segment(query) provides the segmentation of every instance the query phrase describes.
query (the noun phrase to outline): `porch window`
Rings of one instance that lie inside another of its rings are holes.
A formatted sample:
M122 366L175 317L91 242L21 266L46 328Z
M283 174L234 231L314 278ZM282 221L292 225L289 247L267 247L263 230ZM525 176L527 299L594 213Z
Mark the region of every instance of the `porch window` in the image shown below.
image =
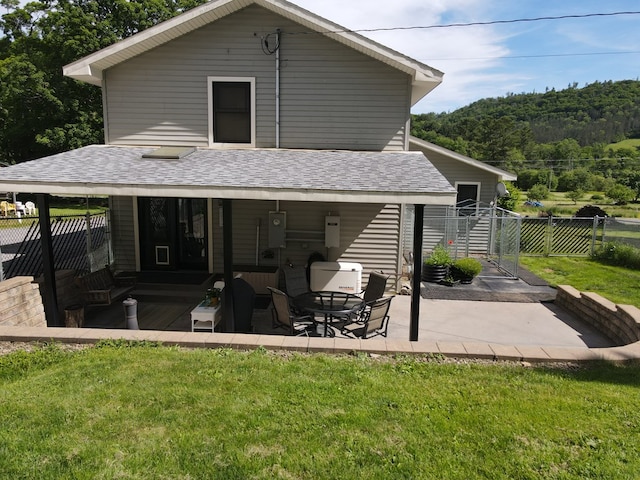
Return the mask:
M209 141L210 145L221 144L242 144L254 146L255 128L255 83L253 78L230 78L208 77L210 113Z

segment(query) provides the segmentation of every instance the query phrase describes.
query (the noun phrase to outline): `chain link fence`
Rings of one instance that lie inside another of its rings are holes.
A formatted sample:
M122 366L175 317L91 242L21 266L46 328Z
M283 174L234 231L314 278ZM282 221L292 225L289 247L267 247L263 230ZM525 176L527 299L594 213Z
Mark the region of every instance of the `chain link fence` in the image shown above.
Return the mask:
M93 271L111 262L108 216L105 212L96 214L51 217L52 244L55 270ZM0 281L17 276L40 276L43 272L40 223L38 218L26 216L21 218L13 217L0 218L0 256L1 260Z

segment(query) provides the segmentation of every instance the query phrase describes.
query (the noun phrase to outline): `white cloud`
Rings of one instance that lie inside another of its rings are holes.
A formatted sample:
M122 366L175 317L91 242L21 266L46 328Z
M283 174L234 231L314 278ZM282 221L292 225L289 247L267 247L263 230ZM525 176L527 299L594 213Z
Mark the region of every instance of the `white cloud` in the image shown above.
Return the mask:
M517 80L517 75L491 74L490 70L500 65L500 57L509 53L505 39L489 25L469 28L440 28L363 32L359 33L441 71L445 74L443 83L414 107L413 112L440 111L451 110L477 99L479 90L484 90L488 93L495 91L496 84L509 84ZM486 13L487 0L442 0L427 2L415 0L398 0L393 2L374 0L365 3L355 2L347 4L338 0L326 0L320 3L312 0L297 0L298 5L349 29L427 26L476 21ZM483 89L482 84L493 86Z

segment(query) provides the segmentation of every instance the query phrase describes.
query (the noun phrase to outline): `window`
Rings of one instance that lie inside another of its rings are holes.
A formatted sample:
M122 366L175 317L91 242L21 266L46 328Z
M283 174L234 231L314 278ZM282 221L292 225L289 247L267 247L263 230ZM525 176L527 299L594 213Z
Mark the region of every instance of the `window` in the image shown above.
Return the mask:
M209 125L209 144L242 144L254 146L255 116L255 82L253 78L238 78L208 77L208 86L210 110Z
M456 183L457 195L456 206L460 215L475 215L477 212L479 197L480 183Z

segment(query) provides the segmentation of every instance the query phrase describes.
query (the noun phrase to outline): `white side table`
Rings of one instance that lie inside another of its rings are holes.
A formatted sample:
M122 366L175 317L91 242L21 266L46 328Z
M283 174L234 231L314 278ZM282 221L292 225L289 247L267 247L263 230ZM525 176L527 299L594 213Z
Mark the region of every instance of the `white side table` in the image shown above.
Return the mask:
M191 320L192 332L201 331L206 331L213 332L216 326L219 322L221 318L220 303L215 306L204 306L201 304L194 308L191 312Z

